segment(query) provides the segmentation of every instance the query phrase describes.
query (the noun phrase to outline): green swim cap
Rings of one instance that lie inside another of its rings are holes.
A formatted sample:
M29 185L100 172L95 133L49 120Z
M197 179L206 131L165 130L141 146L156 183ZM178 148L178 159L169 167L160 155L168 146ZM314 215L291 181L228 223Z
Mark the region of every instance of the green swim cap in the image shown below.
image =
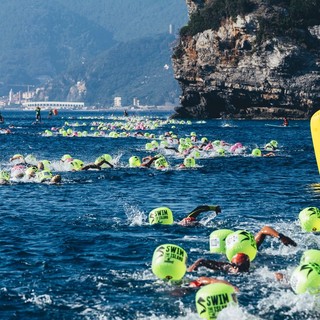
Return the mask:
M5 170L1 170L0 173L0 179L7 181L11 180L10 179L10 174L9 172Z
M31 176L35 175L38 170L38 168L34 166L27 168L25 172L25 175L30 176Z
M50 171L50 166L51 162L48 160L43 160L39 161L43 164L43 169L49 171Z
M197 311L200 317L209 320L213 320L217 319L218 315L221 310L225 308L229 305L234 305L238 304L238 302L235 290L232 286L224 283L212 283L214 284L209 284L199 289L196 295L195 299Z
M251 155L254 156L259 156L257 157L262 156L262 153L260 149L256 148L252 150Z
M25 158L26 163L35 165L36 163L37 165L37 160L35 156L31 154L28 154Z
M81 170L82 166L83 168L84 162L79 159L73 159L71 162L72 168L76 171L77 171Z
M308 207L299 212L299 219L301 227L303 230L309 232L313 232L320 231L320 212L319 208L315 207Z
M141 162L139 157L135 156L133 156L129 158L129 166L132 167L139 167L141 166Z
M278 142L275 140L271 140L270 143L273 147L277 148L278 146Z
M112 162L112 158L111 155L107 154L104 154L100 156L95 160L94 164L95 162L96 166L98 164L102 161L104 160L110 163ZM101 166L101 168L108 168L109 166L108 164L104 163Z
M221 230L216 230L211 233L210 236L210 252L213 253L220 253L225 254L226 252L226 245L225 241L228 235L234 232L234 231L227 229L219 229Z
M50 180L52 177L52 173L50 171L46 170L44 170L36 172L36 180L40 181L38 182L43 182L47 180Z
M227 236L226 241L226 255L229 261L231 261L234 256L238 253L243 253L249 256L251 262L252 261L253 261L256 256L257 252L257 245L253 234L245 230L239 230L237 231L232 233Z
M185 157L183 164L184 162L185 167L195 167L196 165L195 159L191 157L187 157L186 159Z
M164 157L163 156L161 157L156 160L155 161L154 163L156 168L159 168L163 167L167 168L169 166L168 163Z
M64 161L68 159L72 159L72 156L69 154L65 154L61 157L61 161Z
M311 249L304 251L304 252L301 258L300 263L300 264L315 263L320 264L320 250L312 249Z
M145 149L148 150L153 150L154 148L153 144L150 142L149 142L145 144Z
M320 265L316 263L308 263L298 266L294 271L290 279L290 283L293 290L296 294L302 294L307 292L311 294L320 294Z
M225 150L223 148L219 148L218 147L217 152L219 155L220 156L224 156L225 154Z
M149 214L149 223L152 224L162 224L169 225L173 224L173 214L171 210L167 207L160 207L152 210Z
M152 272L159 278L165 280L173 280L178 281L182 279L186 272L187 255L186 251L182 248L176 245L172 244L165 244L158 246L155 250L153 254L152 263Z

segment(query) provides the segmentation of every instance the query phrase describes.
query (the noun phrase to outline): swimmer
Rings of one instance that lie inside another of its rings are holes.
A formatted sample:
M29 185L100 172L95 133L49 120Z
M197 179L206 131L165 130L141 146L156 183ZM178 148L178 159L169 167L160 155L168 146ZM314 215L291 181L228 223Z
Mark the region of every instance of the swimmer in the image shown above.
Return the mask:
M249 272L250 264L250 260L249 256L243 253L237 253L232 259L230 263L229 262L225 262L203 259L199 259L188 268L188 272L196 271L199 267L205 267L212 270L221 271L228 273L238 273Z
M9 172L5 170L1 170L0 173L0 184L3 185L10 184L10 172Z
M186 217L181 220L178 224L184 226L194 226L199 224L200 223L196 221L196 219L200 214L200 213L208 211L213 211L217 214L221 212L221 210L220 206L214 205L201 205L192 210L190 213L188 213ZM158 224L169 225L173 224L173 216L172 212L169 208L165 207L160 207L152 210L149 214L149 223L152 224Z
M188 271L191 272L196 270L200 267L203 266L209 269L223 271L229 273L234 273L249 272L250 264L250 259L248 255L243 253L236 253L232 258L230 263L204 259L203 258L199 259L188 268ZM272 228L268 226L265 226L256 234L255 238L257 249L259 249L266 237L269 236L274 238L278 238L284 245L289 246L297 246L295 241Z
M36 113L36 123L39 122L41 122L41 109L42 108L38 107L35 109Z
M213 211L217 214L221 213L221 209L220 206L216 205L201 205L192 210L188 215L179 222L179 224L183 226L188 226L197 225L200 223L196 220L200 213L208 211Z
M56 174L58 175L53 176L50 181L49 183L52 184L57 184L61 183L62 179L61 175L60 174Z
M159 158L159 157L157 154L156 156L151 157L153 156L144 157L142 160L142 164L139 157L138 156L134 156L130 157L129 162L129 166L132 167L143 167L150 168L153 162Z
M82 169L79 170L84 171L91 169L94 169L101 170L102 166L105 164L106 164L110 167L112 168L115 166L108 161L104 159L103 158L100 162L96 163L90 163L80 168Z

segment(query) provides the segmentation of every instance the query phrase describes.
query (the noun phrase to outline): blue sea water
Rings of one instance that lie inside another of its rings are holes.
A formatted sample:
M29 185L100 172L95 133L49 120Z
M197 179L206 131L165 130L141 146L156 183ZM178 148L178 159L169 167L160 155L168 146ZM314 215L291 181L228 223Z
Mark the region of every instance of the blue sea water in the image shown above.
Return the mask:
M304 250L319 247L320 239L318 235L303 233L298 222L298 213L307 206L319 206L320 182L311 139L309 121L291 121L289 127L276 127L281 121L226 121L220 120L194 121L190 124L168 123L147 132L158 135L171 130L180 137L189 136L191 131L210 140L223 140L232 144L240 141L246 148L245 154L220 157L205 157L197 160L197 168L180 170L176 167L183 160L168 153L169 169L162 170L128 167L128 160L131 155L145 156L149 154L144 147L148 140L135 137L110 138L106 136L66 137L60 135L42 136L44 130L78 122L89 132L94 121L109 123L118 121L107 112L62 112L48 120L43 110L43 124L33 125L35 113L4 111L5 123L2 128L13 125L12 133L0 135L1 146L0 159L1 169L10 168L9 158L16 154L33 154L38 159L48 159L62 176L62 184L34 183L23 180L0 186L1 201L0 238L1 279L0 288L0 319L199 319L195 305L195 290L184 290L180 287L166 284L156 279L151 270L151 260L154 249L160 244L171 243L179 245L188 252L188 265L202 256L223 261L226 257L209 254L209 234L216 229L245 229L254 233L267 224L294 239L298 244L296 248L284 246L275 239L266 239L253 263L251 273L240 275L227 275L202 269L197 272L185 274L186 279L194 279L198 276L205 275L229 280L240 289L238 308L228 308L221 313L221 319L319 319L320 311L316 298L308 295L295 295L288 285L275 281L274 272L284 272L288 276L298 264ZM171 209L177 222L195 207L204 204L219 204L223 210L216 218L210 213L202 213L200 226L194 227L148 225L148 213L154 208L165 205ZM93 162L100 154L109 153L117 162L115 168L95 171L68 172L59 167L59 158L67 153L88 163ZM279 149L274 157L252 157L249 152L256 147L262 147L272 139L279 141ZM135 117L146 116L153 119L167 120L168 113L141 114L135 113Z

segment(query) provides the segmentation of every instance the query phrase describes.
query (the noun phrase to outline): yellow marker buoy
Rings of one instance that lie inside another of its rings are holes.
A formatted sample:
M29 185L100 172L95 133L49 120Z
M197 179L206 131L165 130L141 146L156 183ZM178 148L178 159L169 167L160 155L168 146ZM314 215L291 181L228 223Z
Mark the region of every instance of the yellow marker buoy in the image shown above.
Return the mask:
M320 172L320 110L319 110L311 117L310 124L311 134L313 143L314 151L318 168L319 174Z

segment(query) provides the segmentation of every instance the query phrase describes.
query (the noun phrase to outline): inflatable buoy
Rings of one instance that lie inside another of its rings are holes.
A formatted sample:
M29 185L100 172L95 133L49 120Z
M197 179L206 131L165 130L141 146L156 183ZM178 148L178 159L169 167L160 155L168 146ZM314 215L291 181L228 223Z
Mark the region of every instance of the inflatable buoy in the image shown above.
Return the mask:
M152 263L152 272L159 278L165 280L171 280L178 281L182 279L185 274L186 270L187 255L186 251L182 248L176 245L172 244L165 244L158 246L155 250L153 254Z
M310 250L306 250L303 254L300 261L300 264L315 263L319 264L320 266L320 250L312 249L308 249Z
M315 232L320 230L320 212L319 208L315 207L308 207L299 212L299 219L301 227L304 231L311 232Z
M209 240L210 246L210 252L213 253L220 253L225 254L226 252L226 246L225 242L226 238L229 234L233 233L234 231L227 229L219 229L221 230L216 230L211 233L210 236L210 242Z
M315 156L319 173L320 173L320 110L319 110L311 117L310 121L310 125L311 133L313 144Z
M229 261L231 261L234 256L238 253L243 253L249 256L251 262L252 261L253 261L256 256L257 252L257 245L253 234L245 230L239 230L237 231L232 233L227 236L226 241L226 255Z
M293 290L296 294L302 294L307 292L311 294L316 294L320 293L320 265L316 263L306 263L308 264L303 264L297 267L292 274L290 281L291 286Z
M212 283L214 284L209 284L199 289L196 295L195 299L197 311L199 316L204 319L213 320L217 319L218 315L221 310L225 308L229 305L234 305L238 304L238 302L235 290L232 286L224 283Z
M149 214L149 223L152 224L160 224L169 225L173 224L173 216L172 212L169 208L165 207L160 207L152 210Z

